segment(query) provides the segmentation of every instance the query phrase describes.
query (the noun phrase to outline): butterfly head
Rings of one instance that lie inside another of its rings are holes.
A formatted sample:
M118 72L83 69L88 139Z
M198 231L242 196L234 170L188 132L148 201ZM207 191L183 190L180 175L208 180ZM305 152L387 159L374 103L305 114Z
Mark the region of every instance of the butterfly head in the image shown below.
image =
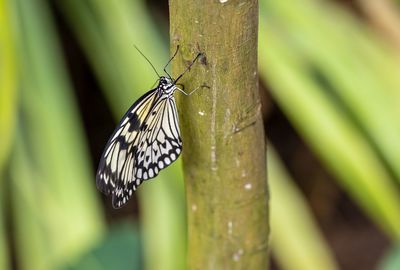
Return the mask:
M161 76L159 80L159 83L158 88L165 94L169 94L173 93L176 87L175 84L174 80L170 78L163 76Z

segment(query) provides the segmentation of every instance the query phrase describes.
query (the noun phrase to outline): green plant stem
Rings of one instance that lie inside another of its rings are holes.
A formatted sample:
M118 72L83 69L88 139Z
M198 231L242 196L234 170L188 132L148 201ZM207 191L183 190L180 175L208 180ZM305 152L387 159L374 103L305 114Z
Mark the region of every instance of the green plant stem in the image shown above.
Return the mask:
M258 94L257 57L258 1L237 2L233 1L204 1L170 0L171 36L172 51L179 43L180 51L173 64L173 73L177 77L200 50L204 55L181 80L187 91L205 85L190 97L179 98L180 117L184 147L183 157L186 186L188 217L188 269L266 269L268 261L267 251L268 243L268 190L266 181L264 132L260 110L260 102Z

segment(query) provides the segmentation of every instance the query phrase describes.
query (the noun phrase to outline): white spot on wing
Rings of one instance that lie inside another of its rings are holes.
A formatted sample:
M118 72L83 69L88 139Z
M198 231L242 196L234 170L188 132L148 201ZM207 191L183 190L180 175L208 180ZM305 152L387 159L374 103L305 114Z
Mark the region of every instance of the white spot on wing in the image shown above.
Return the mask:
M106 163L108 166L111 162L111 160L112 154L110 152L112 148L113 150L114 144L110 144L110 145L107 150L105 154L105 156L107 156Z
M159 161L158 163L158 167L161 169L165 168L164 167L164 165L163 161Z
M126 183L132 179L133 179L133 170L134 168L132 164L133 158L132 160L132 155L131 155L127 158L129 159L129 163L127 165L127 170L128 170L126 182L124 183Z
M119 143L116 143L116 145L112 154L111 152L110 155L112 155L111 165L111 169L113 173L116 172L117 168L117 164L118 160L117 161L119 149L120 148Z
M126 117L121 124L122 125L124 125L128 122L129 118L130 117Z
M166 157L165 160L164 160L167 165L168 165L172 162L171 161L169 157Z
M126 141L127 143L131 143L136 137L138 132L136 131L132 131L129 135L128 137L127 135Z
M123 129L121 133L121 136L125 136L127 133L130 126L130 123L127 123L125 127Z
M164 142L165 138L165 135L163 131L160 131L157 138L159 142Z
M119 135L121 132L123 128L121 127L120 129L116 131L111 141L115 140Z
M166 151L169 152L172 148L172 147L171 143L167 140L166 143Z
M119 152L118 163L118 174L119 174L123 166L125 158L126 158L126 150L122 150Z
M169 118L169 110L165 110L164 117L163 121L162 126L163 129L166 134L166 136L172 138L174 137L170 128L169 129L169 125L168 121L171 121L171 125L173 123Z

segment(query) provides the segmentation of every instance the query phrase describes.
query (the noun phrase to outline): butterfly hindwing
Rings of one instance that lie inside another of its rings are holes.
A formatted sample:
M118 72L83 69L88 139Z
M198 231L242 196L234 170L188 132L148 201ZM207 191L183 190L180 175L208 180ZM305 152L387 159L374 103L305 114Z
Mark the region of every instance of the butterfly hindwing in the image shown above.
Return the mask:
M165 168L178 158L182 149L182 142L180 137L180 133L176 107L175 101L173 96L159 100L154 106L146 121L146 125L141 132L138 140L139 146L136 157L135 175L136 179L147 180L157 176L160 170Z

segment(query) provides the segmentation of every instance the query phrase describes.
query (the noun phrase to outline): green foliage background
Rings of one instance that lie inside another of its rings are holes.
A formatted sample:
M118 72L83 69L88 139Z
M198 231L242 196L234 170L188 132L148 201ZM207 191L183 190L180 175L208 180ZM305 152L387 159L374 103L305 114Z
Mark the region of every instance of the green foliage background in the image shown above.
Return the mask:
M186 233L183 182L179 162L161 174L156 181L144 184L138 192L141 217L133 223L107 225L95 186L93 165L97 160L90 160L80 114L60 44L60 35L55 23L54 9L58 9L82 48L117 121L133 101L145 92L155 80L154 73L142 57L133 48L134 43L149 56L156 67L162 67L168 58L167 18L160 19L142 0L73 1L63 0L53 2L42 0L0 0L0 269L11 269L13 255L18 269L111 269L185 269ZM260 0L259 62L261 79L269 88L273 98L305 141L350 197L395 245L400 236L400 120L400 61L397 45L369 24L330 1L304 0ZM338 269L337 262L322 235L305 200L270 144L268 156L269 176L271 192L271 254L282 269ZM381 265L382 269L399 269L399 249L394 249ZM364 7L368 1L358 0L357 4Z

